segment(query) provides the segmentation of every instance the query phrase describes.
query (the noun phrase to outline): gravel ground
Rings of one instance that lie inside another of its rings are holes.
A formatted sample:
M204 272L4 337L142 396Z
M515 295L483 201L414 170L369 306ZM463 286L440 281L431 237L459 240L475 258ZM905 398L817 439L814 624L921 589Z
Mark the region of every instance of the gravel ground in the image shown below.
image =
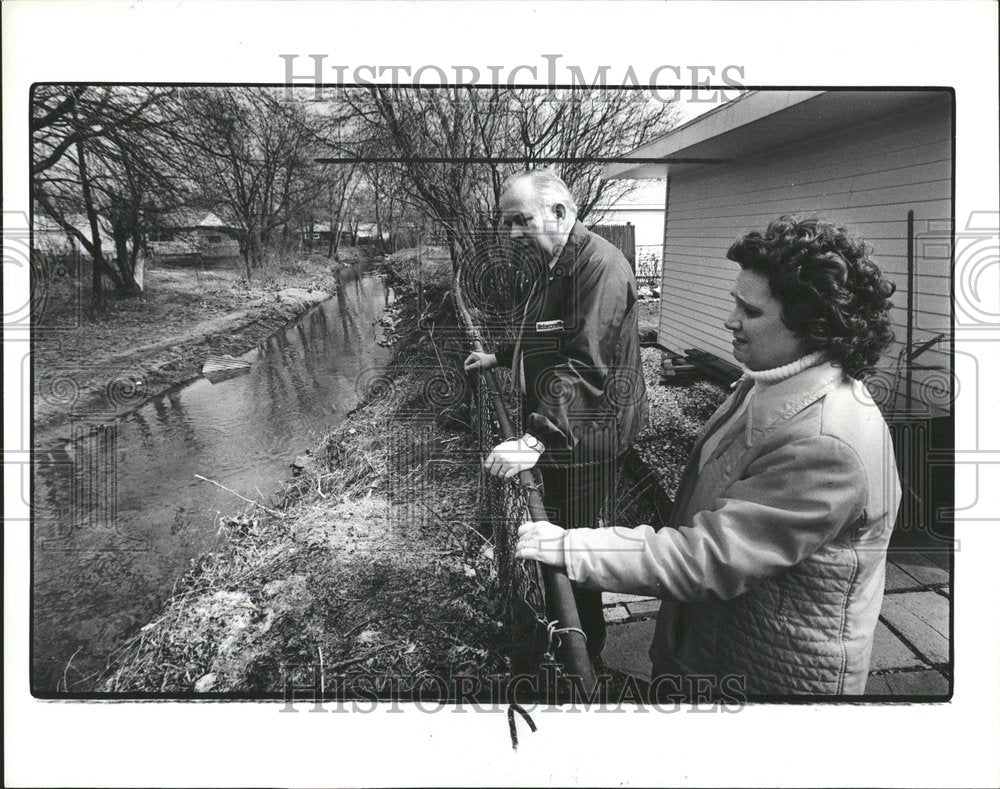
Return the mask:
M690 452L704 424L728 395L728 390L722 385L701 377L689 383L664 385L660 383L660 363L663 352L655 348L643 348L642 355L644 372L650 409L650 415L646 428L636 440L636 451L658 476L668 494L673 498Z
M660 299L649 299L640 302L638 306L638 326L640 333L650 330L658 330L659 324Z

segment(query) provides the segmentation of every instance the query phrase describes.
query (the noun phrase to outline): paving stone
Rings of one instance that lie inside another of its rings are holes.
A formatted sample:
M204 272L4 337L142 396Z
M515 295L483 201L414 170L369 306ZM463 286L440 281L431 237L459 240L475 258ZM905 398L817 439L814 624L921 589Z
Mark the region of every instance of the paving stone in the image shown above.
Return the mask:
M949 659L948 627L949 621L949 601L933 591L887 594L883 599L882 617L898 631L915 647L923 658L932 663L946 663Z
M613 606L605 606L603 613L605 622L617 622L628 618L629 615L627 609L621 605L615 605Z
M873 675L869 675L864 693L867 695L888 695L892 692L884 675Z
M651 673L651 664L648 654L655 626L655 620L645 620L637 622L608 626L607 631L607 639L602 655L603 660L607 667L649 681Z
M923 586L920 582L900 567L890 560L886 565L886 576L885 591L896 591L906 589L917 589Z
M605 592L602 598L605 606L612 604L622 603L637 602L643 600L655 599L648 596L619 593Z
M920 695L947 696L949 689L948 680L939 671L929 669L920 671L903 672L869 677L866 693L871 695L890 696L916 696Z
M938 551L890 550L887 558L922 584L926 585L950 583L950 574L947 568L948 557L947 553Z
M874 671L907 668L926 665L901 641L887 628L883 622L879 621L875 631L870 670Z
M934 591L929 591L898 593L890 596L893 600L918 617L947 639L949 632L950 608L948 599Z
M949 571L951 555L956 549L954 543L942 541L925 548L918 548L917 550L923 553L924 557L932 562L945 571Z
M936 670L926 670L928 671L907 672L886 675L891 690L897 695L947 695L949 691L949 683L946 677Z
M659 610L661 605L661 601L657 599L637 602L627 604L628 612L633 616L639 616L656 614Z

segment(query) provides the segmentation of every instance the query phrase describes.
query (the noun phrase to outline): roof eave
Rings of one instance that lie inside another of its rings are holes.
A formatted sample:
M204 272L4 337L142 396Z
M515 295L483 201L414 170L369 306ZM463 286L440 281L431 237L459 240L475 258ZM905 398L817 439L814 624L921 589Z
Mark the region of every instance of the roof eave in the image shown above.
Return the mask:
M826 91L795 90L791 91L750 91L672 130L665 135L628 152L623 158L637 162L618 162L604 167L603 174L606 179L613 180L663 177L667 175L671 164L697 164L724 163L725 159L701 159L684 156L684 152L702 142L819 96Z

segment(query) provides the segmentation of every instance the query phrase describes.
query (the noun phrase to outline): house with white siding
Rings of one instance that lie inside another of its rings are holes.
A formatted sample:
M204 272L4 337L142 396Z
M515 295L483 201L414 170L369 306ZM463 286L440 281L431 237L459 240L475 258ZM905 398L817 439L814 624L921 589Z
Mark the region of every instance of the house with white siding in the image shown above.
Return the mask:
M657 255L661 250L662 244L665 184L665 180L644 180L636 182L636 188L620 198L598 201L587 218L587 224L597 223L604 224L632 224L635 228L635 243L637 248L657 247Z
M732 363L730 336L722 324L732 309L730 291L739 267L724 256L732 240L780 215L819 216L844 225L863 236L874 248L873 258L897 287L894 315L896 341L879 365L887 371L878 381L893 394L895 406L932 417L948 412L950 400L952 164L953 148L953 97L950 91L793 90L789 91L751 91L625 155L642 161L607 165L604 176L614 179L666 178L659 343L674 352L702 351Z
M151 255L163 259L171 258L216 259L234 259L240 255L239 244L236 237L237 229L225 222L212 212L204 210L182 209L161 220L161 228L148 234L146 244Z

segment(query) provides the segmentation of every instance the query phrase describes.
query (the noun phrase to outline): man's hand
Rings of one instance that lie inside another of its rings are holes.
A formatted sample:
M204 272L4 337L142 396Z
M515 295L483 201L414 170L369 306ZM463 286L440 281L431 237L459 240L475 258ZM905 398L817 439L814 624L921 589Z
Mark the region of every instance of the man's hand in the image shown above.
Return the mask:
M480 372L488 370L497 366L498 362L495 354L474 351L464 360L464 369L466 373Z
M548 521L525 522L518 530L518 540L514 550L516 558L527 560L535 560L559 568L565 568L564 548L566 530Z
M521 471L533 468L536 464L544 449L539 441L528 436L517 439L510 439L494 447L484 461L484 468L492 475L506 479L511 478Z

